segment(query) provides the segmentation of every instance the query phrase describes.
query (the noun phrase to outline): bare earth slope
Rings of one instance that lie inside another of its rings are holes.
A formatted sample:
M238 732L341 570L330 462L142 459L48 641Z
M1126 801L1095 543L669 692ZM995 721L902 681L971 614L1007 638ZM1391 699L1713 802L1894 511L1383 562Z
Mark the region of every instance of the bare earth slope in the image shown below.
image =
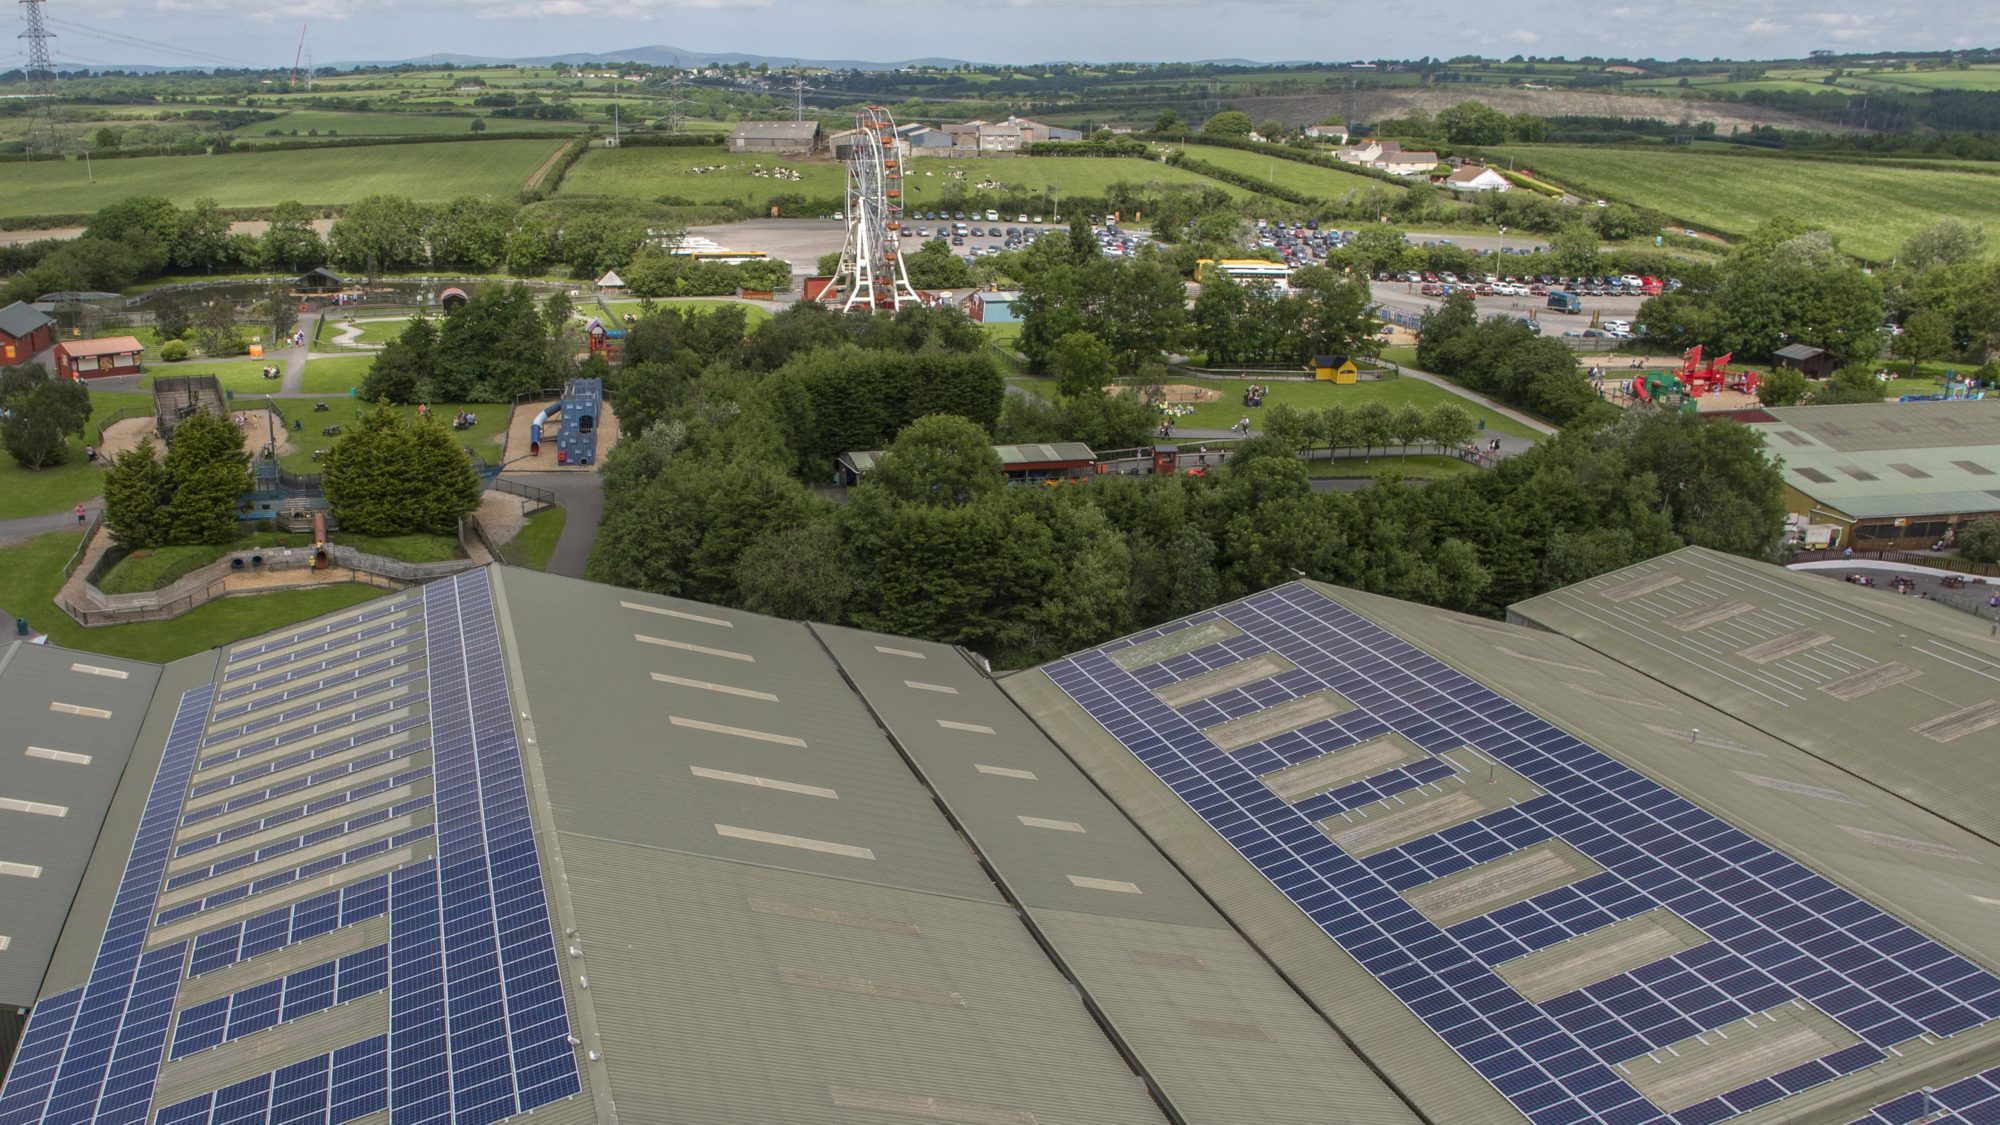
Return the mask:
M1691 122L1714 121L1718 133L1729 135L1759 125L1832 131L1838 126L1756 106L1677 98L1590 91L1530 90L1507 87L1445 86L1441 87L1356 89L1353 94L1353 114L1362 121L1376 121L1401 115L1415 108L1431 112L1473 98L1507 113L1528 112L1546 116L1594 116L1657 119L1674 123L1685 117ZM1289 126L1317 123L1341 113L1341 97L1337 94L1309 94L1230 99L1229 107L1247 112L1254 120L1275 119Z

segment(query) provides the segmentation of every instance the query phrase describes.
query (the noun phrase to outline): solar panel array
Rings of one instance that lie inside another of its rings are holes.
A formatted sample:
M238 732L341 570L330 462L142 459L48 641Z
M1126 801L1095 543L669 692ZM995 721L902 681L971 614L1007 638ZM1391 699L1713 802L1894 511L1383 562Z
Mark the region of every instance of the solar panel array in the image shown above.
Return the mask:
M431 584L419 596L371 608L233 654L221 677L227 700L289 684L283 692L211 714L215 684L189 692L182 700L90 982L37 1005L0 1101L0 1124L145 1122L159 1067L386 989L390 1027L382 1033L160 1110L161 1123L308 1122L332 1125L385 1109L393 1125L492 1122L580 1092L580 1084L528 806L492 595L483 570ZM179 982L387 914L390 940L173 1012ZM209 910L380 856L401 866L143 953L150 928L189 923ZM401 667L420 657L425 664L311 706L274 710L286 700ZM195 771L267 753L311 736L315 745L190 785ZM357 813L289 835L274 830L351 805ZM210 849L217 861L178 871L163 886L170 849L177 860ZM216 892L160 910L161 894L187 895L213 882ZM255 740L267 726L307 721L324 710L325 720ZM174 845L176 832L212 821L223 827ZM406 863L401 856L433 837L436 855ZM384 749L311 768L379 740ZM374 700L420 679L428 681L416 694ZM370 641L388 630L420 628L421 636ZM223 846L254 835L255 850L241 853ZM373 725L369 721L405 707L416 713ZM201 759L202 748L254 738ZM282 857L310 849L308 861L287 867ZM392 646L421 644L421 650L386 656ZM275 784L248 787L274 773L287 775Z
M1046 666L1050 678L1536 1125L1593 1121L1708 1125L1884 1060L1886 1048L1917 1036L1950 1037L2000 1016L2000 979L1615 760L1307 587L1292 584L1189 620L1227 620L1244 632L1127 672L1110 654L1178 628L1174 626ZM1668 1114L1651 1103L1625 1078L1651 1052L1795 998L1812 1004L1855 1034L1858 1044ZM1541 794L1363 858L1347 854L1316 824L1437 778L1442 755L1468 746L1538 786ZM1707 940L1678 955L1533 1004L1492 970L1503 961L1661 906L1698 928ZM1563 841L1603 868L1603 872L1448 927L1437 925L1404 899L1403 892L1545 841ZM1295 805L1277 797L1260 776L1391 732L1409 739L1426 757ZM1329 687L1354 708L1230 754L1220 751L1203 729ZM1177 709L1162 703L1153 690L1271 651L1297 667Z
M2000 1066L1956 1082L1936 1087L1928 1096L1921 1092L1912 1092L1877 1106L1866 1116L1851 1125L1909 1125L1913 1122L1963 1122L1967 1125L2000 1125Z

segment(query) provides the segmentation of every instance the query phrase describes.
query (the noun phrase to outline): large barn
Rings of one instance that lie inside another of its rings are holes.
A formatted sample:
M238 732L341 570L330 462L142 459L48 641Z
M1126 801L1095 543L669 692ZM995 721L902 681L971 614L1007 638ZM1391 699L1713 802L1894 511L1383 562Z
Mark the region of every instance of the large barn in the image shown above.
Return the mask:
M728 150L734 153L767 153L777 155L809 155L825 149L826 141L822 128L817 121L743 121L735 126L728 138Z
M499 566L477 570L162 667L14 643L0 662L0 1002L32 1009L0 1098L0 1121L321 1122L791 1123L1140 1123L1991 1122L2000 1111L2000 795L1985 764L2000 651L1927 603L1886 618L1866 592L1692 549L1516 607L1534 627L1481 620L1314 583L1294 582L1011 676L947 645L771 618Z

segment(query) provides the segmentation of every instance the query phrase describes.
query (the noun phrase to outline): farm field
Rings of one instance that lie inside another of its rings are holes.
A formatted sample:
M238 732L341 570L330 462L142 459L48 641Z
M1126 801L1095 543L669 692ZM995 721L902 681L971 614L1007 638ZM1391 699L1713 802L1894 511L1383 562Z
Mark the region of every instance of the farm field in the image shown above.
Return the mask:
M8 190L0 193L0 219L57 214L84 214L133 196L158 195L184 206L201 197L213 198L220 207L258 207L293 198L312 205L344 204L375 194L404 194L420 201L439 201L463 194L514 197L528 178L564 142L551 139L388 145L212 156L166 156L97 161L93 169L95 184L86 182L80 162L21 164L8 169Z
M1493 157L1513 160L1538 175L1585 193L1656 207L1676 219L1724 233L1744 234L1766 218L1785 214L1828 228L1847 252L1877 261L1890 258L1911 233L1940 217L1956 216L1981 225L2000 238L2000 215L1990 205L2000 187L1992 176L1964 172L1903 169L1854 164L1661 151L1553 146L1507 146L1489 150Z
M1374 187L1386 194L1401 195L1407 188L1355 173L1321 168L1291 160L1223 147L1187 144L1176 146L1184 149L1188 156L1234 171L1264 179L1283 187L1329 200L1337 200L1350 193Z
M465 134L471 131L472 116L400 112L360 112L302 109L285 112L275 120L247 125L235 131L236 136L249 141L265 140L271 130L278 130L289 140L294 134L304 138L315 129L321 136L370 137ZM587 127L582 121L560 121L492 116L483 118L488 133L523 132L578 132Z
M637 148L593 149L564 179L561 195L643 199L677 196L703 204L736 200L758 203L778 194L797 194L816 199L838 198L845 190L845 167L828 160L725 153L721 149ZM970 160L937 157L914 157L905 181L909 206L921 209L926 198L940 198L953 173L962 173L965 187L975 191L981 183L1003 184L1036 194L1051 186L1063 195L1102 195L1112 184L1194 184L1219 187L1240 200L1254 193L1163 164L1127 159L1085 159L1054 157L1016 157ZM760 169L787 168L801 173L803 180L778 179L754 174ZM694 168L720 168L696 174Z

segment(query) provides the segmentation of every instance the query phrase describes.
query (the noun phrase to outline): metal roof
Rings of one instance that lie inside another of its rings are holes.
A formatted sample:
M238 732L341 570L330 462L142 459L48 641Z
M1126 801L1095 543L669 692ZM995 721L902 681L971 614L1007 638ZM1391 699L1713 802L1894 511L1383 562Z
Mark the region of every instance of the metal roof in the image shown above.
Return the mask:
M1792 344L1776 350L1773 354L1777 357L1803 361L1825 354L1825 349L1803 344Z
M1033 464L1094 461L1097 454L1086 444L1078 441L1021 445L1004 445L992 447L1005 468ZM853 451L842 454L838 459L858 475L872 471L880 461L884 450Z
M1625 614L1602 615L1600 634L1621 641L1601 652L1568 637L1310 583L1339 604L1397 635L1919 929L1991 971L2000 971L2000 937L1991 923L2000 894L2000 845L1927 810L1900 757L1928 759L1912 732L1885 742L1868 719L1855 719L1827 695L1824 718L1758 710L1730 685L1759 677L1710 651L1679 657L1660 648L1654 631L1634 629ZM1009 693L1307 995L1320 1003L1349 1040L1433 1121L1519 1120L1493 1090L1123 746L1038 670L1002 679ZM1745 1117L1744 1121L1848 1121L1919 1081L1950 1080L1989 1064L2000 1044L2000 1026L1988 1025L1957 1036L1918 1067L1913 1059L1860 1071ZM1996 683L1974 671L2000 672L1991 643L1980 656L1959 636L1919 639L1909 632L1927 681L1950 649L1965 668L1928 704L1949 711L1959 689ZM1811 752L1776 733L1804 724L1832 743L1845 728L1847 748L1905 772L1893 788L1815 747ZM1809 587L1772 577L1778 588L1750 591L1782 612L1810 610L1846 618L1846 607L1820 604ZM1877 701L1889 715L1912 721L1922 695ZM1991 785L1977 785L1953 803L1961 809L1991 806ZM1961 741L1951 775L1959 778L1984 768ZM1686 566L1719 558L1707 552L1682 552L1657 563ZM1758 620L1757 632L1768 635L1781 623ZM1896 643L1878 629L1872 648ZM1540 610L1547 598L1516 609Z
M1417 1118L1132 823L963 653L947 646L827 626L812 628L866 703L1108 1025L1179 1121L1225 1124L1245 1121L1408 1122Z
M744 121L736 124L731 134L731 138L810 140L818 136L822 126L816 121Z
M17 301L0 309L0 332L16 338L23 338L35 331L53 323L50 317L25 302Z
M1780 460L1786 483L1817 502L1855 519L1970 514L2000 511L2000 399L1780 408L1769 411L1775 421L1750 424L1765 437L1766 451Z
M38 998L69 908L76 896L160 676L158 666L14 641L0 649L0 776L0 860L8 874L0 875L0 1006L26 1007Z
M64 341L58 345L70 357L80 357L138 353L144 351L144 345L134 336Z
M1160 1114L1098 1026L809 629L796 623L509 568L499 572L536 813L557 878L552 904L574 949L569 969L590 986L570 990L584 1047L604 1056L589 1067L589 1085L630 1122L878 1122L912 1117L995 1122L1157 1122Z

